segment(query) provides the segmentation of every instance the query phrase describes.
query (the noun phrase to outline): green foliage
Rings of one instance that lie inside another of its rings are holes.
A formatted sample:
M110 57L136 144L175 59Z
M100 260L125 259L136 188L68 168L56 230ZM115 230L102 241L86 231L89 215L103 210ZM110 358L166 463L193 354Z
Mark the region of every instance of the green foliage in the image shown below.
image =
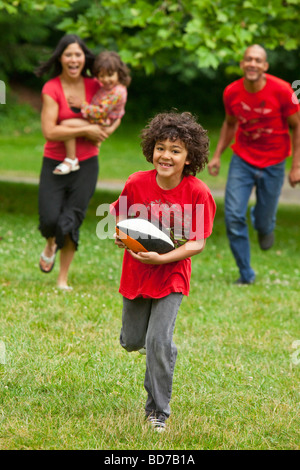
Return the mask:
M2 10L0 17L0 30L6 32L0 35L0 46L1 52L0 61L1 79L6 81L8 76L14 78L19 75L33 75L33 71L37 66L40 60L46 57L45 54L49 51L49 47L45 46L49 38L51 31L51 24L53 24L57 14L52 10L46 12L44 11L37 13L33 11L26 12L22 9L17 15L12 15ZM22 4L22 8L26 6Z
M3 10L10 14L18 14L21 10L28 13L45 11L45 9L52 10L56 8L59 9L69 8L71 4L77 0L52 0L50 3L49 0L44 0L37 2L33 0L0 0L0 10Z
M287 51L299 48L300 40L297 31L293 24L299 16L300 8L299 2L289 1L263 2L259 0L245 1L220 0L213 2L206 0L183 0L179 2L175 0L155 1L137 0L130 2L126 0L103 0L99 2L93 2L74 18L68 16L58 25L63 31L78 32L82 37L91 39L96 47L116 49L120 52L124 60L135 68L141 67L149 74L160 68L172 67L174 63L181 64L188 75L192 69L216 68L223 63L236 62L249 44L257 42L261 43L270 50L282 45Z
M1 50L0 65L0 79L7 84L7 104L9 100L9 82L17 81L40 91L46 77L39 79L34 76L34 70L40 62L48 58L64 32L74 32L80 35L95 53L104 48L118 50L131 69L133 79L130 86L128 102L126 108L126 118L137 120L147 119L157 112L169 110L173 107L183 111L187 110L206 117L217 114L223 115L222 93L227 84L238 77L240 73L238 62L248 42L264 42L266 46L277 48L268 51L270 72L291 83L299 78L298 71L300 52L295 31L290 22L299 7L299 2L273 2L269 10L258 2L225 1L221 0L217 2L184 0L180 2L173 0L151 2L147 0L117 0L91 0L40 2L27 1L0 2L0 46ZM13 12L8 13L3 4L13 6ZM2 123L6 111L1 107ZM296 46L297 50L286 50ZM278 10L278 16L273 12Z
M102 0L98 1L76 0L56 0L52 2L44 1L36 3L31 0L0 1L0 8L10 14L25 12L36 20L43 16L51 19L56 18L57 27L62 31L76 33L84 39L97 51L105 48L118 50L124 60L135 69L140 69L149 74L161 69L175 72L179 69L185 78L194 78L199 69L217 69L221 63L230 66L241 58L241 54L249 44L258 42L268 49L273 50L279 47L289 50L299 50L300 38L295 25L300 13L300 5L298 0L282 0L262 2L258 0L218 0L214 2L207 0L131 0Z

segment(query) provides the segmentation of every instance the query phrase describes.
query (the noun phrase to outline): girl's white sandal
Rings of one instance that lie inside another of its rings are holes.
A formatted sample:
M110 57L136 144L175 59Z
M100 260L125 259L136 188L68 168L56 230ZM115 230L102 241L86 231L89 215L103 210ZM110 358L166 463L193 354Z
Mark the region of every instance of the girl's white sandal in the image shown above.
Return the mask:
M65 158L64 161L57 165L53 171L53 174L58 175L65 175L70 173L71 172L79 170L80 166L79 167L79 162L77 158L75 159Z

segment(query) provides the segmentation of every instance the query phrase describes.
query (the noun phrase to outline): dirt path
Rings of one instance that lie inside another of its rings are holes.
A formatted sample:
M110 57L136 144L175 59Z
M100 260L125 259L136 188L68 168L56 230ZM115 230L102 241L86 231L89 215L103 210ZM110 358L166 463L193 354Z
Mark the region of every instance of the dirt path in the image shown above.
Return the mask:
M295 188L291 188L286 180L283 187L280 199L280 203L283 204L300 205L300 184ZM123 190L124 182L117 180L102 180L100 179L97 184L97 189L117 192ZM29 177L23 176L11 176L11 177L0 175L0 181L7 182L12 182L30 184L38 184L38 178ZM218 189L210 188L213 196L216 198L220 198L223 199L225 190L223 189ZM251 200L254 200L255 196L253 191L251 198Z

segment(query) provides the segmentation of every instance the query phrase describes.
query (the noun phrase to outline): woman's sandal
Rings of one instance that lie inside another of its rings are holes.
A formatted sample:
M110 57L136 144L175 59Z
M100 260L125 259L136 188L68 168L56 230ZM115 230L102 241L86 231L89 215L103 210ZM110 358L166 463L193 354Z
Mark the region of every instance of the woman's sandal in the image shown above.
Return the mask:
M55 262L56 253L54 253L51 257L47 257L44 253L43 251L40 256L40 260L39 265L41 271L45 273L50 273L52 270L54 266ZM49 270L45 270L41 264L41 259L46 263L51 265L50 269Z
M75 159L65 158L64 161L57 165L53 171L53 174L58 175L65 175L70 173L71 172L79 170L80 166L79 167L79 162L77 158Z

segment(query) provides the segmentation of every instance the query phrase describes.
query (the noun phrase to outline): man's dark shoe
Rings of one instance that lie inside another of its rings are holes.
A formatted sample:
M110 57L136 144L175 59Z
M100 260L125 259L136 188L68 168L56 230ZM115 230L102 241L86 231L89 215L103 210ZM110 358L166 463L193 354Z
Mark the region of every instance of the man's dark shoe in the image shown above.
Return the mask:
M272 232L268 234L264 234L258 233L258 239L260 247L263 250L268 250L273 246L274 242L274 232Z
M234 283L236 285L250 285L254 284L255 280L255 278L252 279L248 281L246 281L241 278L237 279Z

